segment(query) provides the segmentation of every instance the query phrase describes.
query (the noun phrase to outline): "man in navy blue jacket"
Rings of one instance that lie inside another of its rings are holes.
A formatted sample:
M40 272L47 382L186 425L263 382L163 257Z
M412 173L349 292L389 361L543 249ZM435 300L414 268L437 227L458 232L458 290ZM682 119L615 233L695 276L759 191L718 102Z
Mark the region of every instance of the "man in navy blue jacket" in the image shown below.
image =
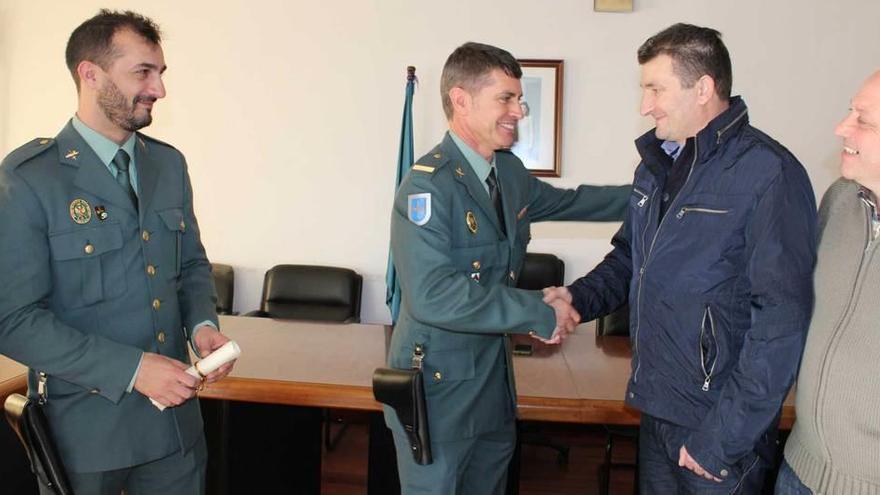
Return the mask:
M731 97L731 60L717 30L678 23L648 39L637 52L641 67L642 115L654 118L657 127L635 141L642 160L637 168L627 218L612 241L613 249L598 267L566 288L546 289L546 300L560 297L571 301L585 322L608 313L629 301L633 355L626 402L642 412L640 435L640 493L758 493L773 460L780 407L796 375L813 304L812 276L816 246L816 201L805 169L787 149L748 123L747 107L740 97Z

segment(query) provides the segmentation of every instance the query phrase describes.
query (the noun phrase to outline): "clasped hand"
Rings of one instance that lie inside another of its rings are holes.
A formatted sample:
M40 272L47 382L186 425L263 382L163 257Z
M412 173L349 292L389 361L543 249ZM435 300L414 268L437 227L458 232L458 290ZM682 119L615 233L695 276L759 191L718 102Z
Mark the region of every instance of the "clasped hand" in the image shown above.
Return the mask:
M145 352L135 381L134 388L146 396L167 407L177 406L194 397L199 389L207 383L212 383L226 376L232 369L235 361L227 363L206 376L204 380L200 380L186 373L190 365L174 359L154 353ZM197 348L202 356L206 356L230 340L211 326L201 327L196 336L195 343Z
M573 333L581 318L579 314L572 305L572 296L569 290L565 287L548 287L543 290L543 302L554 309L556 320L556 326L550 338L546 339L540 337L536 335L532 335L532 337L546 344L558 344L570 334Z

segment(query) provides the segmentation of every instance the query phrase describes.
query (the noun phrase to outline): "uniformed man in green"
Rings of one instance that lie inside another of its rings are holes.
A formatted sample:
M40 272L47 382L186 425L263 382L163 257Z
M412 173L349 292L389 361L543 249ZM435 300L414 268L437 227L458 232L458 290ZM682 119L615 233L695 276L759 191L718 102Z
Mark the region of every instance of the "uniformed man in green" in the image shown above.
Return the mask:
M426 465L415 464L408 440L394 411L386 407L385 416L395 441L403 494L472 495L504 493L507 468L515 446L515 393L508 333L527 334L557 344L581 319L568 304L544 304L541 292L514 289L530 237L530 222L544 220L622 221L630 192L629 186L609 187L581 186L576 190L559 190L534 178L508 149L514 144L517 123L523 116L520 66L509 52L489 45L468 42L451 53L442 72L441 95L450 130L440 144L416 162L399 187L392 215L392 250L402 292L401 308L392 339L388 363L394 368L410 368L416 345L424 349L423 364L433 463Z
M200 382L183 371L189 367L188 344L204 356L229 340L218 332L212 277L193 211L191 186L183 156L175 148L136 132L151 123L152 105L165 94L162 78L165 66L158 28L150 19L131 12L102 11L74 30L67 45L67 63L78 89L78 111L54 139L37 139L12 152L0 165L0 352L29 367L29 397L36 398L38 387L45 391L45 410L74 492L78 495L105 494L203 494L206 450L198 402L193 399ZM223 377L232 369L229 363L207 377L208 383ZM151 404L150 398L167 407L163 412Z

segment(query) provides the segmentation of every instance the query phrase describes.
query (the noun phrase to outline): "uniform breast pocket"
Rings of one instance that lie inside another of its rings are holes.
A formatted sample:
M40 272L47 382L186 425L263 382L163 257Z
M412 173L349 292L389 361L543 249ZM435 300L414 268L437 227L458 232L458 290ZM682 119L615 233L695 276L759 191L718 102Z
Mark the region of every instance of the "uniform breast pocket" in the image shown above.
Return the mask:
M434 351L428 350L423 369L425 384L429 394L434 390L460 382L473 379L475 375L474 355L472 349L464 348L462 349L444 350Z
M167 235L170 240L163 255L172 258L167 261L174 269L174 276L179 278L181 270L182 244L183 240L182 237L185 233L186 227L182 208L169 208L157 212L166 231L163 236Z
M482 246L453 248L451 256L457 270L466 274L475 282L483 284L497 278L497 270L507 266L508 251L501 249L502 245L499 241Z
M54 293L63 307L72 308L84 307L123 295L127 288L123 255L123 237L120 225L111 223L99 227L87 228L65 232L50 234L49 238L55 283Z

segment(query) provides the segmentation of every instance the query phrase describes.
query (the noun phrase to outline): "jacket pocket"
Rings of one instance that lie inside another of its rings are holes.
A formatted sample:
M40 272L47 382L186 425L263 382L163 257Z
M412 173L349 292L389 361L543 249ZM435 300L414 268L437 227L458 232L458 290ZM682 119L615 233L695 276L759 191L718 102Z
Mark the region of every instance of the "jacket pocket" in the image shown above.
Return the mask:
M175 277L179 277L181 272L181 252L182 236L185 232L186 227L182 208L171 208L163 210L157 212L163 223L173 236L175 244L174 251L174 258L173 265L175 268Z
M475 367L473 350L465 348L464 349L444 350L434 351L427 349L423 367L425 384L429 388L440 387L447 384L473 379L475 375Z
M720 215L725 215L732 211L728 208L720 208L697 206L682 206L676 214L676 218L681 219L688 214L697 214Z
M712 313L711 306L707 305L702 316L699 344L699 352L703 383L701 389L705 392L709 391L718 359L719 354L718 343L715 324Z
M632 191L631 204L632 205L637 208L643 208L646 206L650 196L648 194L638 187L634 186Z
M56 286L54 292L63 307L76 308L88 306L123 294L127 288L121 251L123 244L121 227L117 224L111 223L102 226L48 234Z

